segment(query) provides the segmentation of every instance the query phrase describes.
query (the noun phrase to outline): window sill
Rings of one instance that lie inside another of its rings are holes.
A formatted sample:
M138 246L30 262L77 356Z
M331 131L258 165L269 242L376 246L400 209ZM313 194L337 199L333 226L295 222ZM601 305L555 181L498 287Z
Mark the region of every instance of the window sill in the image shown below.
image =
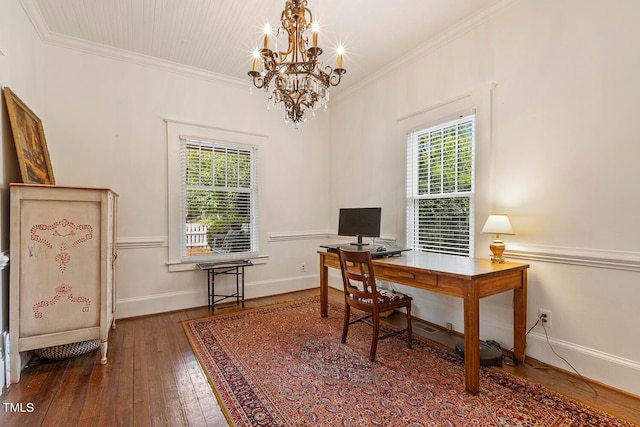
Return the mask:
M171 261L167 262L168 270L170 272L177 272L195 270L199 270L198 263L219 261L221 262L238 260L243 259L250 259L253 265L257 265L266 264L268 261L269 255L264 254L251 256L235 258L235 259L230 257L216 260L211 258L204 258L180 261Z

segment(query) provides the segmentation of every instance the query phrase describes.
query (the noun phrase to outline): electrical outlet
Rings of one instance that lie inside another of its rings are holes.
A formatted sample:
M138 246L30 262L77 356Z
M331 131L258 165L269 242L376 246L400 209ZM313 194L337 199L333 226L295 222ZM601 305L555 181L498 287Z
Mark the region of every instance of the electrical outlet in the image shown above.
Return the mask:
M447 332L452 332L454 328L454 325L452 323L448 322L446 322L446 328Z
M542 316L546 317L540 321L543 322L545 327L550 328L552 327L552 315L551 317L552 312L551 311L546 309L538 308L538 316L539 320Z
M302 272L306 272L306 265L307 264L303 263L302 262L300 271Z

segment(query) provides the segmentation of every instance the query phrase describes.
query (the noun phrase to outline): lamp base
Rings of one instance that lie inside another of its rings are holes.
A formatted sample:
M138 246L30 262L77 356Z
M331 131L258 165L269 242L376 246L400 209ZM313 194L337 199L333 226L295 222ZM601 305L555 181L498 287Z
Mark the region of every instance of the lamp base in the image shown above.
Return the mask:
M505 251L506 247L502 240L498 239L494 239L490 245L490 249L492 253L491 261L494 263L503 263L507 262L502 255Z

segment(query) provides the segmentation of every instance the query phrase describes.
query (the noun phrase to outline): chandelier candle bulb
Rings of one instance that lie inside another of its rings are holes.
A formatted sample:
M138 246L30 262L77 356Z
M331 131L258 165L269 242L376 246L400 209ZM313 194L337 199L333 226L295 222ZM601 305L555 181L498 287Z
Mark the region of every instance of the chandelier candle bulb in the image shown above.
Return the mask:
M342 44L340 44L337 49L337 67L338 69L342 69L342 61L344 50Z
M269 24L267 23L264 28L264 49L269 49L270 40L270 36L271 30Z
M256 73L258 66L258 62L260 57L260 53L258 48L256 47L253 53L253 59L252 72ZM250 75L252 74L250 73L249 73Z
M313 47L317 47L318 43L318 36L319 26L317 22L313 22L312 25L312 45Z

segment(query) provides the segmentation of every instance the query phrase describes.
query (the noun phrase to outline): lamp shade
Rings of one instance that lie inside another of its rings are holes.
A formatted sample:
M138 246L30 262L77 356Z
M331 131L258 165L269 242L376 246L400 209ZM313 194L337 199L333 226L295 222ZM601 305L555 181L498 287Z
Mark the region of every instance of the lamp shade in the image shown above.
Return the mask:
M514 234L509 220L506 215L490 215L487 220L482 230L482 233L493 234L503 234L510 235Z

